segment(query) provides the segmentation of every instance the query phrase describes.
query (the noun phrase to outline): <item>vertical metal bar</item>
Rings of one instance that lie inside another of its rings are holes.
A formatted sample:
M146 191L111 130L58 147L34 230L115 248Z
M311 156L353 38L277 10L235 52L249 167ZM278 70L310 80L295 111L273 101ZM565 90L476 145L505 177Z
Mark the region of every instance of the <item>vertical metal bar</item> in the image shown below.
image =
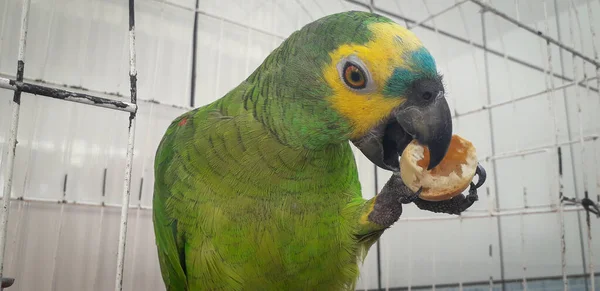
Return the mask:
M584 195L585 199L589 199L588 179L586 164L587 159L586 154L586 148L583 136L584 134L581 101L582 96L581 96L579 87L575 87L578 113L579 130L581 149L581 154L582 176ZM584 258L583 263L584 274L587 272L594 274L593 265L593 256L591 232L590 212L585 211L588 236L587 236L589 263L590 271L587 268L584 251L583 234L580 220L579 229L580 233L581 249L582 258ZM571 11L573 11L578 29L580 42L580 48L584 50L583 35L579 14L573 0L570 0L569 18L570 22L572 17ZM574 54L572 57L574 76L577 76L576 57ZM573 48L575 45L574 34L572 30L572 26L570 23L572 42ZM588 77L585 71L585 64L582 60L582 69L584 77ZM589 81L586 85L586 96L589 96ZM586 291L589 290L589 285L587 280L584 280L586 288ZM594 58L597 62L597 55L594 51ZM593 282L594 276L592 275L590 280L593 285ZM575 161L572 159L573 168L575 168ZM578 212L578 219L580 216L580 212ZM593 286L591 290L595 290ZM593 25L591 21L590 26Z
M523 275L522 278L522 287L524 291L527 291L527 286L528 288L526 276L527 272L527 268L526 253L525 255L526 250L525 243L526 243L525 238L525 214L521 214L520 217L520 227L521 249L521 255ZM527 191L525 187L523 187L523 198L524 208L527 208Z
M568 144L571 161L571 167L574 189L574 196L578 199L580 195L576 186L578 181L577 177L578 175L575 165L575 153L574 144ZM581 250L581 255L584 275L586 272L587 266L586 261L581 216L581 212L577 212L577 219L579 235L579 239ZM572 135L569 103L567 97L567 90L566 88L562 90L563 94L564 107L566 119L566 123L567 135L569 140L574 140ZM559 41L563 41L561 32L561 28L558 10L558 1L554 0L554 9L557 17L555 17L557 30L557 37ZM569 7L568 17L569 23L568 22L571 46L575 49L575 44L572 26L572 15ZM559 50L559 57L562 74L565 72L564 59L563 50ZM572 65L574 72L574 78L578 78L578 75L575 56L573 54L572 59ZM575 98L580 99L580 93L579 86L575 86ZM586 187L585 169L583 172L584 186L584 190ZM583 149L584 147L583 134L580 139ZM587 281L585 281L586 291L588 290ZM579 113L579 117L580 127L581 127L581 117ZM585 84L589 86L589 82ZM578 107L579 112L582 111ZM584 155L582 155L582 159L584 159ZM581 47L583 50L583 45Z
M122 199L120 228L119 241L117 256L117 268L116 273L115 291L121 291L123 286L124 257L126 248L126 241L129 205L130 196L131 174L133 159L133 153L135 137L136 117L137 108L136 112L130 113L129 122L128 141L126 159L126 165L124 181L124 190ZM130 58L129 62L130 66L129 74L130 78L130 83L131 103L137 104L137 79L136 62L135 39L135 0L129 0L129 54Z
M485 71L487 100L488 104L491 103L491 93L489 69L489 63L487 47L487 38L485 16L486 10L481 10L482 38L484 50L484 65ZM501 217L496 217L497 224L499 249L500 271L502 291L506 291L505 277L502 234L501 227ZM492 110L488 110L488 122L490 129L491 155L496 155L493 123ZM498 179L496 174L493 175L494 187L494 192L496 207L500 208L498 192ZM493 172L497 174L497 164L496 160L491 160Z
M558 184L558 192L559 196L558 207L560 226L561 256L561 270L564 290L568 291L568 282L566 270L566 250L565 235L563 203L562 204L563 192L563 175L561 163L562 159L560 148L558 145L558 129L556 112L554 102L554 97L555 87L553 73L551 41L546 41L547 55L548 71L547 78L550 86L550 90L548 94L550 112L552 113L553 119L552 127L555 134L554 139L556 145L558 156L558 172L559 176L556 180ZM548 36L550 34L546 0L544 0L543 4L545 31Z
M191 82L190 103L190 107L195 107L195 97L196 79L197 47L198 20L198 15L197 11L199 7L199 0L196 0L195 3L194 20L193 32L192 43L192 57L191 66L192 64L191 73Z
M547 166L547 171L549 172L548 176L553 175L554 180L558 181L562 174L562 153L560 147L556 148L556 144L550 146L542 152L546 153L551 154L550 148L557 150L559 165L558 171L551 169ZM548 75L550 71L548 67L548 62L544 62L543 74L545 74L546 90L543 90L544 94L549 94L551 90L548 81ZM557 205L553 202L556 197L554 195L554 183L549 183L547 192L549 196L550 205L554 206ZM548 52L544 50L544 45L542 41L539 41L540 53L543 57L543 55ZM526 1L529 5L528 4L530 14L535 12L534 8L531 4L531 1ZM538 23L534 24L535 29L542 31L538 27ZM554 91L561 87L554 87ZM560 145L568 145L564 143Z
M527 262L525 252L526 252L525 229L525 214L520 214L520 227L521 249L521 259L523 275L522 276L522 287L524 291L527 291L528 286L527 281ZM516 108L516 104L513 91L512 82L509 82L509 86L511 98L512 106L512 115L517 116ZM526 210L527 206L527 190L524 184L524 181L520 181L523 186L523 206ZM520 17L519 0L514 0L515 7L516 19L520 22ZM505 54L505 62L508 76L512 76L508 62ZM506 51L504 40L502 36L500 36L500 40L502 45L502 49ZM518 151L519 147L519 139L515 139L515 151ZM524 156L519 161L524 164ZM517 127L516 121L512 126ZM498 28L497 30L498 34L499 32ZM524 177L521 178L524 180Z
M589 260L589 266L590 282L591 290L595 290L595 276L594 255L592 242L592 238L591 223L589 213L587 213L586 221L587 225L588 244ZM596 34L594 24L593 13L589 2L586 2L586 6L588 14L589 23L594 59L597 63L599 59L598 52L595 42L596 38ZM600 169L596 169L598 176L596 181L597 185L600 186ZM600 78L600 67L596 67L595 70L597 78ZM587 93L586 95L589 96L589 85L590 84L586 83ZM600 188L598 186L597 196L600 198ZM600 79L597 79L597 84L600 84ZM594 151L594 157L596 157L596 153ZM583 39L581 34L579 38ZM598 165L597 160L595 165ZM586 191L586 197L588 196Z
M4 274L4 259L6 246L8 225L12 187L14 163L16 149L20 107L21 97L21 91L17 89L14 93L12 108L11 125L9 135L6 157L3 161L6 161L6 183L3 192L3 200L2 215L0 225L0 279ZM28 29L29 10L31 0L23 0L20 35L16 78L17 82L22 82L24 74L24 62L26 46L26 42ZM0 285L0 290L4 289Z

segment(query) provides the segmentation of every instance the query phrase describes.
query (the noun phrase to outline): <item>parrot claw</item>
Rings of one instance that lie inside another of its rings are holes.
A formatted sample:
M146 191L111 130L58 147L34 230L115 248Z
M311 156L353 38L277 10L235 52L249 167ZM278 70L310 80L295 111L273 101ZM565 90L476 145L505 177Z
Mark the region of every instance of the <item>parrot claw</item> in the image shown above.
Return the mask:
M472 187L469 191L469 194L467 195L460 194L448 200L434 202L421 199L414 200L415 205L419 208L430 212L451 214L458 215L465 211L472 206L475 201L478 201L478 197L477 193L476 188Z
M422 191L422 187L414 193L411 194L407 196L401 196L398 201L403 204L409 204L415 202L418 198L419 200L419 195L420 195Z
M459 215L473 205L478 199L477 189L482 186L486 178L486 173L484 168L479 164L477 167L476 173L479 177L476 184L472 182L470 183L469 194L467 195L460 194L448 200L435 202L417 199L414 202L420 209L438 213L443 213Z
M480 188L484 183L486 179L487 175L485 169L478 163L475 174L479 177L477 182L478 183L474 185L471 181L471 188L472 190L474 186L476 188L474 189ZM471 191L470 189L469 192Z

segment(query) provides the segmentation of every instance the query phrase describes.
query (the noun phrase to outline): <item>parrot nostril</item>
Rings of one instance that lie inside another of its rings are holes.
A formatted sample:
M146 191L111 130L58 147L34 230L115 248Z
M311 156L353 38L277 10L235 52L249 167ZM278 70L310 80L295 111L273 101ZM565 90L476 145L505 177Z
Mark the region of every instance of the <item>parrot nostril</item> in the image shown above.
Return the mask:
M427 91L423 93L422 98L427 101L431 100L433 97L433 93L429 91Z

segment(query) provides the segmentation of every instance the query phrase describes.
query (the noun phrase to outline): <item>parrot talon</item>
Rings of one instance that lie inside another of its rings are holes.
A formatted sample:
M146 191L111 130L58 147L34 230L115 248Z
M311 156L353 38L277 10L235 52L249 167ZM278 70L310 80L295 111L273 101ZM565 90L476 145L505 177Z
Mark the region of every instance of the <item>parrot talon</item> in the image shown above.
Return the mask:
M485 169L478 163L475 174L479 177L478 178L477 184L473 185L475 184L471 183L471 189L475 188L476 189L481 187L484 183L486 179L487 175Z
M399 202L403 204L409 204L415 202L419 197L422 191L422 187L414 193L410 195L406 196L402 196L399 198Z
M434 202L420 199L414 201L415 205L420 209L436 213L442 213L458 215L465 211L473 205L475 201L478 201L478 196L475 189L470 190L468 195L461 194L452 198L448 200Z

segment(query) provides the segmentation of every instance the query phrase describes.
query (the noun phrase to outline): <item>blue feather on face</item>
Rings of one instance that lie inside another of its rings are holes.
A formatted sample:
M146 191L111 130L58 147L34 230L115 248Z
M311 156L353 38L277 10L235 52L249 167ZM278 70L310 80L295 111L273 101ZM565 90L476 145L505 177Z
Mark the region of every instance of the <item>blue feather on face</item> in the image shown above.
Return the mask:
M386 96L395 97L404 96L411 83L416 80L423 78L433 78L437 76L437 70L435 61L429 52L425 48L421 48L410 53L407 59L410 66L410 68L396 68L389 79L383 92Z

